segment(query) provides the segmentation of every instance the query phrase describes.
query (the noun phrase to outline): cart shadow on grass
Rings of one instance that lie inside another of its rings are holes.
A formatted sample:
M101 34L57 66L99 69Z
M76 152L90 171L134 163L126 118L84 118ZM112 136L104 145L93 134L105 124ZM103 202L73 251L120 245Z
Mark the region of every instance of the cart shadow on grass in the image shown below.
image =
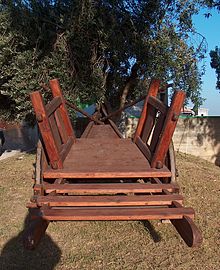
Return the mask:
M41 242L34 252L30 250L25 249L23 246L23 240L24 232L28 229L29 219L29 213L25 218L23 230L19 234L8 241L3 248L1 253L0 260L0 269L8 269L6 270L15 269L19 270L30 269L41 269L50 270L54 269L60 260L61 256L61 250L55 242L51 238L46 232Z

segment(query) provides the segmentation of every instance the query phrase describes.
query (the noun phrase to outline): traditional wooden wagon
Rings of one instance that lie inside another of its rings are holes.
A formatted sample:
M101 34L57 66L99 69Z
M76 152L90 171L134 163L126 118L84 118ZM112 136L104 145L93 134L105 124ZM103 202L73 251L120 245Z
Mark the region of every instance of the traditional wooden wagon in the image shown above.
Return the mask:
M64 98L57 80L50 80L50 87L54 98L45 106L40 91L32 92L31 97L41 136L41 141L38 146L37 151L34 193L28 206L31 219L30 225L24 237L24 243L27 248L32 249L37 245L51 221L120 220L170 220L188 246L193 247L200 245L202 241L201 233L193 221L195 212L192 208L183 206L183 196L179 194L179 187L174 180L175 168L173 158L169 149L172 137L184 99L184 91L175 91L170 107L163 104L157 97L159 86L159 80L152 81L145 99L141 116L133 139L124 139L114 123L111 119L105 106L95 115L91 116L91 120L80 138L76 138L68 115Z

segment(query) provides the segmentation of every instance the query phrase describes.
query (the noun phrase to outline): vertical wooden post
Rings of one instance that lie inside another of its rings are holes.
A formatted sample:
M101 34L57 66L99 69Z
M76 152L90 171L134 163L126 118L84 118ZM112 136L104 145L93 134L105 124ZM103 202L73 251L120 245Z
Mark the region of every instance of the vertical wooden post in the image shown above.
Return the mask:
M52 168L56 169L61 168L63 168L63 163L61 159L60 158L59 152L56 145L50 125L48 117L46 111L41 93L38 91L36 91L30 94L30 95L33 106L38 124L42 137Z
M164 122L163 128L152 159L151 166L154 168L160 168L163 166L164 162L169 146L171 142L172 136L174 132L178 119L185 97L185 93L182 91L176 91L174 95L169 109L165 119L165 124Z
M68 137L72 137L75 140L76 137L75 136L70 119L69 118L67 110L65 104L65 100L62 94L62 93L59 82L57 79L52 79L54 80L50 80L49 84L52 91L53 97L57 97L58 96L61 98L62 102L62 103L58 109L63 120L64 125L67 133Z
M134 137L133 141L136 142L137 138L137 137L141 136L142 131L146 120L147 118L147 105L149 97L149 96L153 96L156 97L159 89L160 81L155 79L151 81L148 93L146 98L144 102L144 105L142 111L141 116L138 123Z

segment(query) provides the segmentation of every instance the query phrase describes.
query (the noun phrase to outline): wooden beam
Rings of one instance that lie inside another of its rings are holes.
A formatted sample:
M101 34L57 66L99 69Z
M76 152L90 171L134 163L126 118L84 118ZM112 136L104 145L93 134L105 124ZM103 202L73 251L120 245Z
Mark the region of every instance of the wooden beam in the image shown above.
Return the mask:
M54 184L47 184L43 185L43 187L46 193L49 193L55 190L57 194L58 193L63 193L86 194L107 194L128 193L155 193L162 192L164 188L171 192L176 192L180 191L178 185L174 184L159 184L125 183L113 183L109 184L107 183L105 184L58 184L60 185ZM38 188L36 184L33 189Z
M125 196L121 195L109 196L48 196L38 196L36 200L36 206L43 206L46 202L50 207L59 206L139 206L150 206L171 205L174 200L181 204L183 199L182 195L176 194L170 195L145 195L131 196L133 195Z
M48 117L57 110L57 109L62 103L62 101L60 97L56 97L51 100L53 101L51 101L45 106L46 108L47 115Z
M140 119L139 120L134 137L134 143L139 135L140 138L145 122L147 118L147 104L150 96L156 97L159 89L160 81L158 80L152 80L152 81L150 85L148 93L144 103Z
M62 168L63 166L62 160L60 158L58 149L55 141L54 136L50 127L49 119L46 111L41 93L38 91L36 91L30 94L30 95L33 106L38 124L41 134L49 159L51 166L55 169Z
M62 101L62 105L61 103L59 110L65 126L68 136L73 137L75 140L75 136L70 119L68 115L68 113L65 105L65 101L61 90L60 85L57 79L52 79L54 80L50 80L49 84L52 91L53 97L60 97Z
M131 207L133 208L125 207L117 207L119 208L113 207L114 208L109 207L83 208L82 207L78 208L77 207L70 209L52 209L54 208L42 210L42 217L47 220L107 220L141 220L164 219L182 219L184 215L189 215L187 216L194 217L194 212L192 208L149 208Z
M180 112L185 98L185 93L182 91L176 91L174 95L172 100L171 105L166 116L162 131L153 157L152 160L151 165L153 168L157 167L158 162L159 163L163 164L168 150L171 142L172 136L174 132Z

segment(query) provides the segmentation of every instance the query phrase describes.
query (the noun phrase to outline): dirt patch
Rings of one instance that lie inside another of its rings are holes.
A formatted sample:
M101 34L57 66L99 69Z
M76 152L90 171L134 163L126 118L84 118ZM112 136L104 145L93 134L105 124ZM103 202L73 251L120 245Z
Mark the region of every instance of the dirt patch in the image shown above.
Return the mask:
M196 222L203 233L204 241L201 248L193 249L187 247L176 232L172 224L162 224L158 221L147 222L59 222L50 224L45 237L36 251L25 251L22 246L22 232L25 225L25 220L27 212L25 206L32 194L32 172L35 159L33 155L24 154L23 160L17 156L0 161L0 246L1 250L0 269L52 269L113 269L177 269L181 270L198 269L216 270L220 268L220 229L219 225L220 193L220 169L209 162L187 155L178 154L177 159L179 174L178 182L185 197L185 205L194 207L196 214Z

